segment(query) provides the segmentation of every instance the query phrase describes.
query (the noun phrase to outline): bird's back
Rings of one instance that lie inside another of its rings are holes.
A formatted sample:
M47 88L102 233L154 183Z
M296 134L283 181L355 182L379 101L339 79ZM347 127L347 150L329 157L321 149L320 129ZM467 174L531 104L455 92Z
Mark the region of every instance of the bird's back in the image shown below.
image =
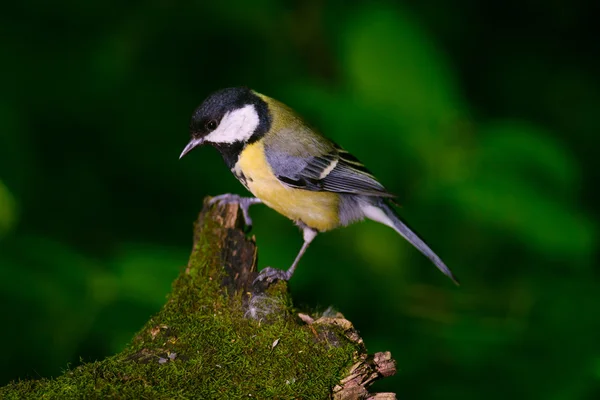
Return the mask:
M331 141L316 131L294 111L284 104L276 100L260 94L258 94L268 105L272 117L270 133L264 138L265 144L270 150L279 151L285 150L286 154L289 156L307 159L317 154L325 154L335 149L335 144Z

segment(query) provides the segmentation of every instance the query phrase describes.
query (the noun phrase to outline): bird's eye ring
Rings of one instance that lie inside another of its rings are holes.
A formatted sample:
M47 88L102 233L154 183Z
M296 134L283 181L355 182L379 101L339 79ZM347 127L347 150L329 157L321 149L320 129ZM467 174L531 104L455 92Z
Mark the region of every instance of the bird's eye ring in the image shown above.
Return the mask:
M208 121L206 124L206 128L208 131L212 131L216 129L217 125L217 121L213 119L213 120Z

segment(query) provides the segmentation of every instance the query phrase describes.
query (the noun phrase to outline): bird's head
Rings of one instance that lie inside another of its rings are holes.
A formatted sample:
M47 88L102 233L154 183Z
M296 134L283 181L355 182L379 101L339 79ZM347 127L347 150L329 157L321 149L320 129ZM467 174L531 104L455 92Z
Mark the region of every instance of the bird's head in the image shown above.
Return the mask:
M244 145L258 139L269 130L271 122L268 106L255 92L245 87L222 89L212 94L194 111L190 125L190 141L181 153L180 158L195 148L203 144L210 144L218 148L224 148L236 145Z

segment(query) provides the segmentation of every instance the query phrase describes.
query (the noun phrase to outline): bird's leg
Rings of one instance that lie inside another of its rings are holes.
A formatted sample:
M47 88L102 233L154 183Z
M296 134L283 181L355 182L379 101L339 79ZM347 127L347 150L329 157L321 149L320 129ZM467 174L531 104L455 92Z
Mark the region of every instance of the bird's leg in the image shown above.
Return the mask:
M264 280L268 282L272 282L276 280L280 280L289 281L293 274L298 263L308 247L317 234L317 231L306 226L302 226L304 242L293 263L287 271L282 270L270 267L267 267L261 270L259 274L253 283Z
M242 197L238 195L227 193L229 194L224 194L213 197L209 202L209 205L212 205L216 203L225 204L238 204L242 212L244 219L245 223L248 227L252 227L252 220L249 215L249 211L248 210L251 205L256 204L263 203L260 199L253 197Z

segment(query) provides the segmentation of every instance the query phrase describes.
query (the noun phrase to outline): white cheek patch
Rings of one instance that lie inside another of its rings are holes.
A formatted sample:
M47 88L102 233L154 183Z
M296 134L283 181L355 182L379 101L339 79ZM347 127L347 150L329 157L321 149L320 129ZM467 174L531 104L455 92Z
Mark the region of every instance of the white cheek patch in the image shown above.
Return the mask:
M254 106L252 105L246 105L245 107L226 113L222 119L218 127L212 132L205 137L206 141L214 143L223 143L230 144L236 142L243 142L249 139L259 125L259 118Z

